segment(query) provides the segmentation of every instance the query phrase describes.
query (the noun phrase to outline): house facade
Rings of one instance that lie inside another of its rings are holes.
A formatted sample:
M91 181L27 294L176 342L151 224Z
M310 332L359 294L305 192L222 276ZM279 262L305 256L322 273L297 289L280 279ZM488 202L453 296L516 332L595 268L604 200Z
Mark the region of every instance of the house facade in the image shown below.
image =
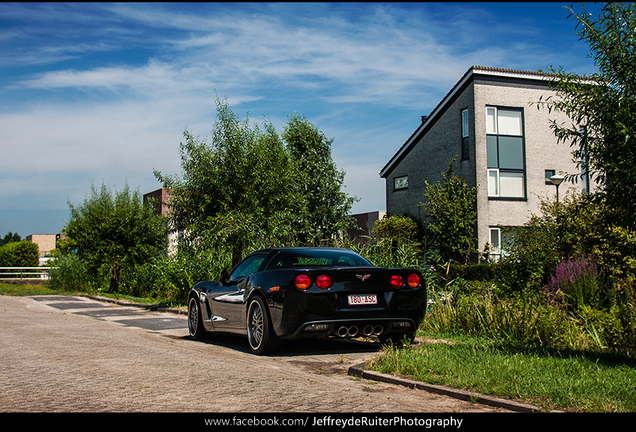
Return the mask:
M547 109L539 108L535 103L553 93L549 86L549 77L541 73L478 67L471 67L428 116L423 117L420 125L379 173L386 181L386 209L388 215L409 214L423 222L425 217L419 204L424 200L425 180L431 184L440 181L451 160L455 158L454 170L469 186L478 188L477 208L478 212L477 234L479 251L489 244L495 256L501 252L502 228L521 226L534 214L540 214L540 199L556 196L557 189L549 178L554 174L577 174L580 170L573 161L569 144L558 142L549 124L552 119L569 124L569 119L562 114L549 113ZM569 188L587 189L586 183L582 180L577 184L563 182L559 187L559 195L564 196Z

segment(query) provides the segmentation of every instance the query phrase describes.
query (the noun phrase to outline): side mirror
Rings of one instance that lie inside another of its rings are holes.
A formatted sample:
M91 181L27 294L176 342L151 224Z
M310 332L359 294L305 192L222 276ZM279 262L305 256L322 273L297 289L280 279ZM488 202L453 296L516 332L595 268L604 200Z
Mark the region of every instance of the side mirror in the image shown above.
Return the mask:
M219 281L223 284L227 282L229 278L229 274L227 270L225 269L221 272L220 276Z

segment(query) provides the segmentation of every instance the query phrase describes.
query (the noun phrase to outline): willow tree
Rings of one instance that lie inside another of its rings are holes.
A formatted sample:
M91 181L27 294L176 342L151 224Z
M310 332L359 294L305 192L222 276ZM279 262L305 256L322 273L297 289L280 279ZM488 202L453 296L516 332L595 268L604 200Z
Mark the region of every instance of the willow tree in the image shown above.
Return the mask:
M302 244L308 239L332 234L343 226L339 221L346 218L348 198L340 190L343 175L331 161L330 144L319 131L303 118L292 116L284 134L284 141L269 120L259 125L248 118L241 120L233 111L226 101L217 99L217 117L210 136L204 140L194 137L188 130L184 132L185 141L180 145L182 175L164 175L156 170L155 175L171 193L170 208L172 228L183 232L185 244L195 248L208 247L232 254L232 262L236 263L249 249L266 246Z
M634 230L636 214L633 210L636 206L636 11L634 3L604 3L597 17L587 12L585 6L581 6L581 13L575 13L571 8L569 17L576 22L575 32L590 46L590 56L599 70L588 76L582 76L550 68L553 76L552 85L557 95L542 100L539 106L546 106L551 110L563 111L572 121L560 123L553 121L552 128L560 141L572 143L574 157L584 175L598 186L596 198L607 202L616 212L616 223Z

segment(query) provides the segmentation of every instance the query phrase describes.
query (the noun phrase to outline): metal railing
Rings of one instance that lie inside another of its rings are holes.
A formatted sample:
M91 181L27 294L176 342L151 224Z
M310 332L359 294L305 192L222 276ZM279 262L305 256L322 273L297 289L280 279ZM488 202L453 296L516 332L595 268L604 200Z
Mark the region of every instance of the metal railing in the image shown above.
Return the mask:
M19 280L48 280L50 277L50 270L56 267L0 267L0 280L16 281Z

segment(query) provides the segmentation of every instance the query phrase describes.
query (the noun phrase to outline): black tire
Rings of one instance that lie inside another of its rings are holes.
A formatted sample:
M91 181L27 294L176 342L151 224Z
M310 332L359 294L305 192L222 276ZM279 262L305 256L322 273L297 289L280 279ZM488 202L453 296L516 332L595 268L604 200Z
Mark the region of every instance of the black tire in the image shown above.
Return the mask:
M195 340L201 340L205 337L207 333L203 325L201 312L198 298L194 297L191 297L188 304L188 327L190 336Z
M277 350L279 345L279 339L273 330L267 307L260 296L255 296L250 300L247 315L247 337L250 348L253 353L259 355L269 354Z

